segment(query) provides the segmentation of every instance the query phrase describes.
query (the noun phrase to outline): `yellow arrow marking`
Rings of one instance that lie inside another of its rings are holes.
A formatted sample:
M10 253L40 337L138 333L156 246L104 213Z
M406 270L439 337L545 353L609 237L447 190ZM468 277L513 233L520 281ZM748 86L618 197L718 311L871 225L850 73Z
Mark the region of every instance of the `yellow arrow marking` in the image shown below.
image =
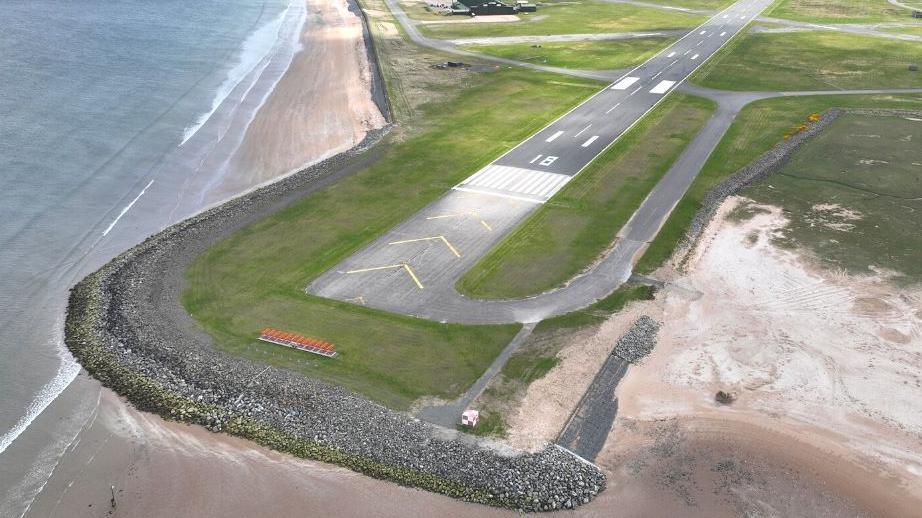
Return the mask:
M387 269L402 268L408 273L419 289L424 289L424 287L409 265L405 263L401 263L399 264L368 268L346 271L345 274L351 274L378 271Z
M438 235L440 236L436 236L421 238L413 239L397 241L388 243L390 245L404 244L409 243L425 241L434 240L441 240L450 250L456 257L460 258L461 256L457 249L442 235Z

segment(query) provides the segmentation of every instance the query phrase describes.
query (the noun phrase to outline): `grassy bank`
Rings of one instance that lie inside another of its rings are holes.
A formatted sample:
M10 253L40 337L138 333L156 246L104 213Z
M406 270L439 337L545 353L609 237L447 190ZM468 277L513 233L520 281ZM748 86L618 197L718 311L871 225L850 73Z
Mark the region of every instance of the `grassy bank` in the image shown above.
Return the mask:
M922 56L919 52L920 43L821 31L776 34L768 33L749 33L733 41L693 76L692 81L712 88L729 90L770 91L904 88L922 88L922 72L908 70L911 63L922 64Z
M587 0L579 3L566 0L553 0L540 3L538 12L520 15L520 22L494 23L449 23L419 26L423 33L431 37L446 38L507 36L625 32L694 27L703 22L707 17L693 14L640 7L628 4L614 4L598 0Z
M467 295L480 298L513 298L535 294L561 285L590 264L606 249L645 197L707 120L715 107L710 101L682 94L674 94L591 164L548 203L537 210L459 280L458 289Z
M912 283L922 281L922 263L919 259L919 251L922 247L922 235L917 230L922 224L922 145L922 123L898 117L885 117L847 114L839 118L813 140L793 153L788 162L767 181L748 188L742 193L759 202L782 206L789 223L777 240L783 246L807 249L829 267L859 274L874 274L880 271L892 271L899 282Z
M643 38L634 40L606 41L553 42L535 44L473 45L464 47L466 50L533 63L557 67L590 70L607 70L633 67L651 57L675 40L664 38Z
M661 230L635 268L638 273L650 273L667 260L683 236L690 222L699 208L706 193L724 179L746 165L779 142L795 126L804 122L810 114L820 112L832 107L922 109L922 95L888 96L843 96L818 96L770 99L751 104L741 112L713 153L683 199L678 204Z
M371 166L222 241L200 256L189 268L183 302L187 310L216 339L217 347L255 360L290 368L346 387L396 408L407 408L413 400L426 394L451 399L470 386L517 331L519 325L493 326L444 325L308 296L303 287L313 278L445 192L450 187L581 100L588 90L555 83L556 76L507 68L493 73L467 73L464 89L435 85L429 92L429 102L413 107L410 133L400 133L380 148L381 158ZM333 360L308 358L305 354L253 340L266 325L334 342L341 356ZM568 79L591 87L591 81Z

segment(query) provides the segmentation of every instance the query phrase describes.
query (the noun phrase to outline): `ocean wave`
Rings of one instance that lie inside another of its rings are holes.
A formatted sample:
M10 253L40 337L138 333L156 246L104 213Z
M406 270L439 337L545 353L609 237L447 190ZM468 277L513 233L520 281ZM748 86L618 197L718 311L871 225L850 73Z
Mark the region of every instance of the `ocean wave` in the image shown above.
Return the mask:
M185 128L182 140L179 144L180 148L202 128L239 84L258 67L263 66L266 59L272 52L280 38L284 22L291 8L291 2L276 18L251 33L241 46L236 65L229 70L224 80L218 88L212 102L210 110L199 116L195 123Z
M39 390L28 406L25 413L12 428L0 436L0 453L4 452L15 440L57 397L75 379L81 368L79 364L65 347L63 341L63 315L52 340L60 360L58 369L54 377Z

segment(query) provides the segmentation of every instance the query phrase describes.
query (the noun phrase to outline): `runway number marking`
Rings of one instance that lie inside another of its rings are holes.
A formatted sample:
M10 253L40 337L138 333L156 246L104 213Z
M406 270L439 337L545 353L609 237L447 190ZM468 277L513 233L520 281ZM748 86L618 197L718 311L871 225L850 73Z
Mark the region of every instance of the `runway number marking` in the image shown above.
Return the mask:
M555 156L548 156L540 162L539 161L539 165L547 167L554 163L559 157Z
M454 255L460 259L461 255L458 251L447 239L444 235L438 235L440 236L435 236L420 238L404 240L397 241L388 243L388 245L395 245L404 244L427 241L436 240L441 240Z
M528 163L531 164L532 164L538 160L544 155L540 154L539 154Z
M353 274L377 271L389 269L394 269L399 268L404 270L411 278L419 289L424 289L424 287L409 265L405 263L398 264L384 266L345 271L346 274Z

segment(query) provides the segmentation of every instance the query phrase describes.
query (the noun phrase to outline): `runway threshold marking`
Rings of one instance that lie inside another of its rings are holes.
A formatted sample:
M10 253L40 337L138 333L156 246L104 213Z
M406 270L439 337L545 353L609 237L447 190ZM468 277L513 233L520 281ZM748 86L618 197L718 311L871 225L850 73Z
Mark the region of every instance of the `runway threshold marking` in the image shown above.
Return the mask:
M419 289L424 289L424 287L409 265L405 263L398 264L376 267L367 268L347 271L344 273L349 274L354 274L399 268L405 270Z
M404 240L397 241L388 243L388 245L395 245L404 244L427 241L436 240L441 240L454 255L460 259L461 255L458 251L447 239L443 234L438 236L432 236L428 237Z

